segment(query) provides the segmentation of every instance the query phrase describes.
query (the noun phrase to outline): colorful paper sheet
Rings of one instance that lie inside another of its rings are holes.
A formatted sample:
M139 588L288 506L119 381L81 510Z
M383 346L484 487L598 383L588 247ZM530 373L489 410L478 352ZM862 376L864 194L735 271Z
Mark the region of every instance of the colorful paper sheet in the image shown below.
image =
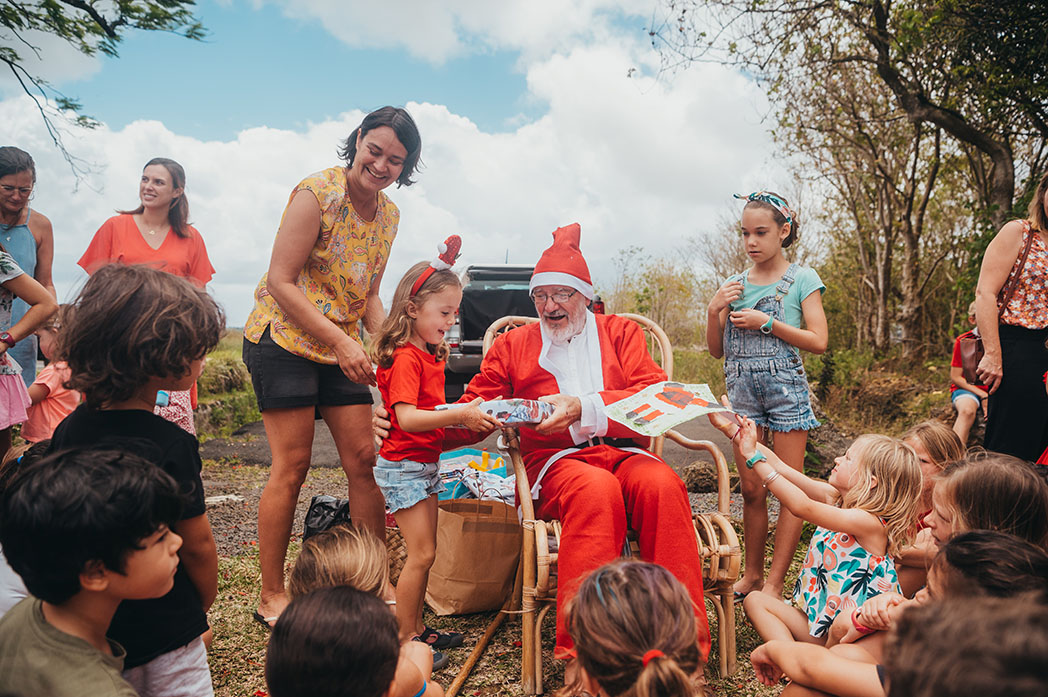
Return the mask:
M645 435L659 436L679 424L713 412L730 411L718 403L707 384L686 384L670 381L666 381L649 386L637 393L604 407L604 411L609 418Z

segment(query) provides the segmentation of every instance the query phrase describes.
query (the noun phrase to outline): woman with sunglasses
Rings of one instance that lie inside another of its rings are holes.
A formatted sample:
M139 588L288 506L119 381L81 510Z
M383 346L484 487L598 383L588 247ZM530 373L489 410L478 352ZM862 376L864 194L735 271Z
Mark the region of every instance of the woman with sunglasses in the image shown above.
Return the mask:
M783 253L799 236L797 215L780 195L762 190L739 198L747 201L742 212L741 229L744 247L754 266L728 278L708 305L707 340L710 355L723 357L727 392L735 411L754 420L761 429L761 441L766 444L772 431L774 454L791 467L801 472L809 429L819 426L810 405L807 380L799 350L822 354L827 348L828 330L820 294L826 289L815 270L790 262ZM803 521L784 509L779 512L772 563L766 579L764 575L764 551L768 532L767 493L760 478L750 469L754 462L737 463L744 502L745 565L743 576L735 585L736 603L751 591L762 591L781 598L785 576L798 544Z
M28 153L15 146L0 147L0 242L25 274L34 279L55 297L56 293L52 280L52 263L54 250L52 224L48 218L30 207L36 181L35 163ZM8 351L21 367L21 375L27 387L35 380L38 339L31 333ZM16 323L24 316L29 307L22 299L16 297L12 309L11 323Z

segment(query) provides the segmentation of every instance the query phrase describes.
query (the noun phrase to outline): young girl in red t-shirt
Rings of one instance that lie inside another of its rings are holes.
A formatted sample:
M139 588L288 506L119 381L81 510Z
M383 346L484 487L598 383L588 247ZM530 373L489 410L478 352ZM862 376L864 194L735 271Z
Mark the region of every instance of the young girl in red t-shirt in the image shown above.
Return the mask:
M407 547L407 558L396 589L396 603L401 641L418 640L440 649L461 645L462 634L439 632L422 625L422 606L429 573L436 552L437 494L444 490L438 475L438 462L442 447L445 426L461 426L477 432L490 431L499 425L495 418L482 412L476 405L480 400L459 408L435 412L434 407L444 404L444 363L449 351L444 336L454 323L462 294L461 282L450 269L461 243L456 235L445 241L442 256L433 262L420 262L411 268L397 286L390 311L377 338L373 356L378 365L377 384L392 424L389 436L383 441L374 471L375 478L400 529Z

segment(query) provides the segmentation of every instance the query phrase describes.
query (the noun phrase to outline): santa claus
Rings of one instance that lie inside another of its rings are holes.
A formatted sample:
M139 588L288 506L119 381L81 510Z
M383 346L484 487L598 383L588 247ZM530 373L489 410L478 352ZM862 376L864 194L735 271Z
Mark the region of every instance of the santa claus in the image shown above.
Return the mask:
M555 412L533 428L520 428L521 451L530 478L537 517L561 520L562 530L558 561L558 575L556 657L573 657L572 643L564 624L564 607L588 572L620 556L628 526L638 533L641 558L664 566L686 586L694 603L704 659L709 650L709 632L704 607L701 569L688 494L682 480L665 462L643 449L649 439L606 417L603 407L668 377L650 357L642 330L635 322L612 315L593 314L586 307L595 295L589 271L579 248L580 226L574 223L553 232L554 241L535 266L529 289L541 321L509 331L498 337L484 358L479 373L468 385L462 400L506 398L539 399L555 406Z

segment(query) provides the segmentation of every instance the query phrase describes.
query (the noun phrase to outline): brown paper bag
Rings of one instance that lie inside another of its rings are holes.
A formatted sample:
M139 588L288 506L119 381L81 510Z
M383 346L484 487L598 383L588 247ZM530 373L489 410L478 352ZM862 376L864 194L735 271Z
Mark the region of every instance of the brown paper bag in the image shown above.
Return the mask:
M439 501L436 556L430 572L425 600L437 615L462 614L500 609L512 588L521 550L522 532L515 509L499 501L468 499Z

